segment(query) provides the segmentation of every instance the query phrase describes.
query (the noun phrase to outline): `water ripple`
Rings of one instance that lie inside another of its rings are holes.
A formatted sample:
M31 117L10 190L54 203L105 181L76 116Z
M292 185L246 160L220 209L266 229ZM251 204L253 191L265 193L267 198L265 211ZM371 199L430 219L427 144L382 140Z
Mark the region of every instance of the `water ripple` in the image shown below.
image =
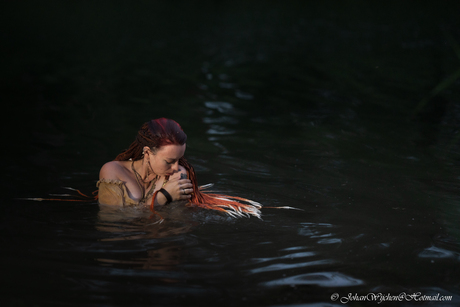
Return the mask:
M323 287L342 287L362 285L364 283L361 279L356 279L338 272L320 272L318 273L310 273L297 275L280 279L270 281L262 283L262 285L269 286L298 285L315 285Z
M302 252L298 253L295 253L282 256L278 257L266 258L253 258L252 260L258 263L270 261L280 259L293 259L298 258L309 257L313 256L317 254L316 252Z
M241 115L242 111L240 111L234 108L234 107L231 103L227 102L210 102L210 101L204 103L206 107L213 110L217 110L219 112L224 114L235 115Z
M236 118L228 116L223 116L214 118L210 117L205 117L202 119L204 123L209 124L223 123L224 124L238 124L239 122L240 121Z
M295 263L291 264L281 263L274 264L259 268L257 268L249 270L250 273L254 274L264 272L276 271L294 269L313 266L331 264L335 263L336 261L329 259L322 259L324 260L319 260L307 262Z
M458 253L444 249L433 246L432 246L428 248L427 248L418 254L419 257L424 258L430 258L445 259L450 258L460 260L460 256Z
M225 135L234 134L236 130L228 129L226 127L219 125L211 124L209 130L208 128L207 134L218 135Z

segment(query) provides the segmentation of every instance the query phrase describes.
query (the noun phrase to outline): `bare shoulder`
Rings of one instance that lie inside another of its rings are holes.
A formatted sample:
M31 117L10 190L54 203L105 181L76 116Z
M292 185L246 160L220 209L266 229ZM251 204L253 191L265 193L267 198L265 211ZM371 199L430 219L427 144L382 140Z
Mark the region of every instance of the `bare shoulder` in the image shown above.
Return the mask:
M102 166L102 167L99 174L99 179L121 179L122 176L125 171L125 166L123 165L123 161L111 161L106 163Z

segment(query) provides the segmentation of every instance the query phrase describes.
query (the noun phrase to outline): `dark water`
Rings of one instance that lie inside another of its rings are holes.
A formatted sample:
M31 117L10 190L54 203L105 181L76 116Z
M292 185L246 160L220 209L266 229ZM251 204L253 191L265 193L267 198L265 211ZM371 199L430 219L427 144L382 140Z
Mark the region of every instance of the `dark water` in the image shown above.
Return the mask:
M460 302L459 152L458 137L460 113L459 93L460 49L459 6L455 1L368 3L364 1L295 2L159 1L129 2L13 2L2 10L2 70L3 100L10 108L4 111L1 228L2 306L341 306L350 293L362 296L373 293L453 296L448 302L420 302L407 296L393 305L457 306ZM70 193L61 187L76 187L89 194L94 190L100 166L126 148L143 122L162 116L177 119L189 136L186 157L195 165L201 185L212 181L218 191L258 200L266 207L288 205L303 211L264 209L262 219L231 219L209 212L184 210L179 204L166 210L166 222L157 225L146 210L105 211L92 202L36 202L15 199ZM353 306L376 305L378 301L354 301L346 303ZM330 300L335 292L340 299Z

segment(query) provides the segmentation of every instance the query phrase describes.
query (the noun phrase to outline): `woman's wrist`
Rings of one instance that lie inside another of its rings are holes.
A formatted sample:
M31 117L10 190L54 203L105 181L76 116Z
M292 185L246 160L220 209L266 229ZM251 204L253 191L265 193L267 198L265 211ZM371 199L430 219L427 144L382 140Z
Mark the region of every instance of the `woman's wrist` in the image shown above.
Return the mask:
M163 202L163 204L167 204L172 202L173 201L172 197L169 193L168 191L163 188L160 189L158 194L164 195L162 196L167 200Z
M158 205L163 205L167 204L167 199L163 193L159 192L160 193L157 193L155 201Z

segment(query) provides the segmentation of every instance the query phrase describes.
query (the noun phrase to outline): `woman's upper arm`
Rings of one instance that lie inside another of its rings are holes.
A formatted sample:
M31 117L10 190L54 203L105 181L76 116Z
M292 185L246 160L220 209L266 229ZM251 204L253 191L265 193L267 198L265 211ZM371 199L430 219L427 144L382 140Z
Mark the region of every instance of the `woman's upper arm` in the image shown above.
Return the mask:
M112 161L103 165L101 169L99 174L98 193L98 199L100 204L115 205L123 206L124 202L123 203L124 196L124 192L121 185L123 183L119 179L118 173L119 175L120 168L117 162Z
M98 200L100 204L113 205L123 205L123 192L120 186L112 182L118 181L118 170L119 168L116 162L112 161L107 163L106 163L101 167L99 175L98 190Z
M119 179L118 176L119 168L118 164L114 161L112 161L104 164L101 169L99 175L99 179Z

